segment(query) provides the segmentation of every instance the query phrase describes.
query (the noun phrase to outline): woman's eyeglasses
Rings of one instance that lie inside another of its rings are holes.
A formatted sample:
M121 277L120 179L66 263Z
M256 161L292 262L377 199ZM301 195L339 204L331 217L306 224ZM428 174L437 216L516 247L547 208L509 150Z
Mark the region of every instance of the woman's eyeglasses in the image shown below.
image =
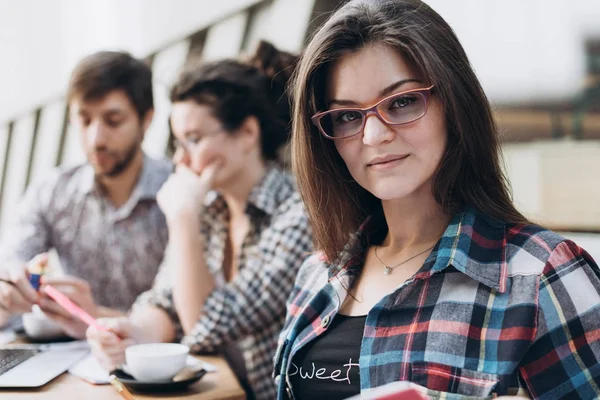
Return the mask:
M184 151L188 152L201 142L204 138L214 136L223 132L225 132L225 128L220 127L207 133L187 136L182 140L178 139L172 132L170 132L168 148L169 148L169 151L173 153L179 149L183 149Z
M346 139L355 136L363 131L366 121L367 116L371 114L376 114L381 120L390 125L403 125L417 120L421 118L426 114L429 97L434 86L433 85L427 88L420 88L406 91L392 95L383 99L370 108L338 108L315 114L311 119L325 137L332 139Z

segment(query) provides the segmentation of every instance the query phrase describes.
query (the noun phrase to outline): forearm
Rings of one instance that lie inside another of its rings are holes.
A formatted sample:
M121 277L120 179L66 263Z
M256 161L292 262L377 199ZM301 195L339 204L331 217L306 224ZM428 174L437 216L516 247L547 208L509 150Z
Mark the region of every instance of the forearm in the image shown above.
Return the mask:
M110 318L117 317L126 316L127 313L120 310L107 307L99 306L97 308L97 313L96 318Z
M171 342L176 338L175 326L165 310L156 307L148 306L143 307L134 307L128 318L134 327L134 337L138 343Z
M170 244L171 248L170 269L172 274L173 290L173 300L184 334L189 334L195 326L202 311L206 300L215 287L214 279L207 266L205 260L202 240L200 234L200 228L199 223L193 223L194 219L188 220L180 224L170 226Z

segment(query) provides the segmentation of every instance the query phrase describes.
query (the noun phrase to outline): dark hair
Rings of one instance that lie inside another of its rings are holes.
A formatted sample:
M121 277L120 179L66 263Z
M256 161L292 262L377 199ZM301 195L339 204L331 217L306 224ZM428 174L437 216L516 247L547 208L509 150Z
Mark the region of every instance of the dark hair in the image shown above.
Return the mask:
M235 131L250 116L256 117L260 125L262 154L265 159L272 160L277 158L278 149L289 140L290 104L285 89L297 60L296 56L278 50L270 43L261 40L254 55L245 61L224 60L202 64L198 67L185 69L171 90L171 103L192 100L198 104L211 106L214 117L220 120L227 131Z
M381 44L396 50L412 64L428 84L435 84L435 94L444 109L448 135L447 148L434 177L433 195L445 212L453 214L467 205L486 215L508 222L523 223L528 221L515 208L511 199L507 180L502 169L498 133L488 101L454 32L444 20L426 4L418 0L353 0L341 7L314 35L304 52L293 79L293 112L292 163L301 194L305 202L317 244L330 260L335 259L348 239L348 235L356 230L368 215L382 216L381 201L364 189L354 181L331 140L325 139L311 122L311 116L325 109L324 97L325 82L331 63L370 44Z
M68 102L79 96L85 101L91 101L99 99L114 90L120 89L124 91L136 110L140 119L144 118L147 112L153 108L152 73L150 67L142 61L132 57L128 52L102 51L88 56L79 62L72 73L68 88L67 98Z

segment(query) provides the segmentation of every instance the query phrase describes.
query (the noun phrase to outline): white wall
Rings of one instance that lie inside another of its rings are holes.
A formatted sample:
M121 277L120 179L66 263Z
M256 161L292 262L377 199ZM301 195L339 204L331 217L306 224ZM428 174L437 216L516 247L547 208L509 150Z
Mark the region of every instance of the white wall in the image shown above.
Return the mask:
M600 1L595 0L425 0L451 24L466 50L487 93L494 102L544 100L568 97L576 93L582 86L585 74L584 40L588 37L600 37Z
M545 141L525 143L512 143L503 145L504 158L508 177L513 189L515 206L533 220L555 229L580 229L588 231L598 231L600 227L600 188L600 141L576 141L567 139L562 141Z
M53 101L64 92L71 70L82 57L98 50L110 49L127 50L139 58L169 46L191 34L229 17L256 4L265 3L263 0L21 0L0 0L0 124L31 110L41 104ZM253 40L259 37L270 39L284 50L299 51L310 16L314 0L271 0L262 26L253 26Z
M28 110L55 98L64 92L72 68L83 56L101 49L117 49L130 51L137 56L144 56L207 26L215 21L258 2L258 0L102 0L0 0L0 104L0 124Z

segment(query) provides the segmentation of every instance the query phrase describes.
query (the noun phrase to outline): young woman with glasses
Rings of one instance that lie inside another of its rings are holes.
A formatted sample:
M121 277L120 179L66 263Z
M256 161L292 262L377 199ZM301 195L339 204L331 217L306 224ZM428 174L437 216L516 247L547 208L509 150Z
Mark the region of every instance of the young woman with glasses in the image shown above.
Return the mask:
M338 10L311 39L297 68L293 86L293 166L320 252L302 265L288 303L288 313L275 361L275 378L280 398L339 400L396 381L408 381L432 398L488 398L498 395L520 395L543 399L594 398L600 396L600 273L597 265L583 249L555 233L530 223L513 205L501 166L498 134L488 101L451 27L425 3L417 0L352 0Z
M174 142L176 170L160 190L157 200L166 217L169 230L169 242L164 260L153 289L139 297L128 318L99 321L111 329L113 334L90 328L87 335L95 355L108 370L113 369L124 362L124 349L128 344L180 340L195 352L222 351L251 398L271 400L276 394L271 376L273 356L285 316L285 303L299 267L312 250L312 240L305 211L291 176L276 161L279 148L286 142L289 122L289 104L283 90L296 59L290 54L279 52L270 44L262 42L253 58L244 63L230 60L209 63L183 73L171 91L172 107L170 121Z

